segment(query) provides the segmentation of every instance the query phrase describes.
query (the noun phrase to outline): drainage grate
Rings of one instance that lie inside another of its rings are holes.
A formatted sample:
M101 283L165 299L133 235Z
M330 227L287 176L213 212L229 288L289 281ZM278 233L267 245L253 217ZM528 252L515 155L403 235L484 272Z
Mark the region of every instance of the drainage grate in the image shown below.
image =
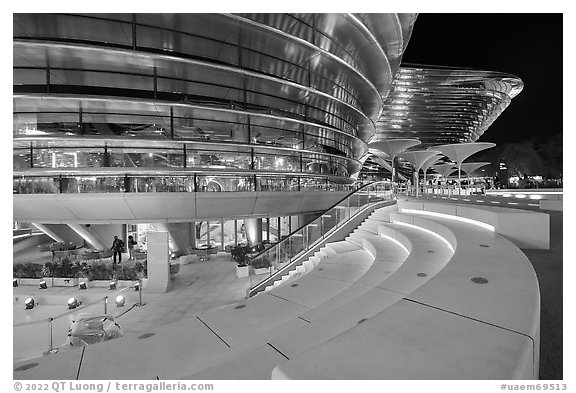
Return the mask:
M421 273L423 272L419 273L416 275L419 277L425 277L428 275L425 273Z
M321 271L325 269L324 268L320 268L317 270Z
M235 309L241 309L246 307L246 306L245 304L241 304L237 306L236 305Z
M478 245L481 247L489 248L490 246L491 245L482 244Z
M300 284L292 284L291 287L296 287Z
M476 284L487 284L488 282L489 281L485 278L481 277L475 277L471 279L472 282Z
M38 366L38 363L29 363L27 364L26 364L16 368L14 371L17 372L28 370L37 366Z
M366 321L368 318L363 318L356 323L359 324L360 324Z
M147 333L138 337L140 339L146 339L151 337L155 335L155 333Z
M432 250L427 250L428 253L433 253L436 251Z

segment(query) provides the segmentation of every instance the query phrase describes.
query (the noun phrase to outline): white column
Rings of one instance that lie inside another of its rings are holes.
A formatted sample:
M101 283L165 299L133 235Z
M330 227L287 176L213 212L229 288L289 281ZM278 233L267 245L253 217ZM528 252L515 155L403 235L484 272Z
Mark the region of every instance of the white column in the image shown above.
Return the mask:
M171 289L171 285L169 267L169 247L168 232L152 232L147 235L147 264L148 280L145 288L146 292L157 293L163 293L167 292Z

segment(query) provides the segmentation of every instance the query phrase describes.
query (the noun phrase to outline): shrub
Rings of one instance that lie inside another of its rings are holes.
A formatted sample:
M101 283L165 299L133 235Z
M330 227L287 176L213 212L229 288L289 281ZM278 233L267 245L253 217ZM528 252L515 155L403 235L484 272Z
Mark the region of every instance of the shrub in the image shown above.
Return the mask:
M117 266L117 267L114 273L116 279L122 280L126 280L135 281L140 279L146 277L147 271L145 264L138 262L132 267L128 266Z
M103 263L96 263L92 266L91 271L91 279L94 280L108 280L112 279L114 275L114 271L112 267L107 265Z
M40 278L44 277L43 272L43 267L41 264L31 263L21 263L13 265L13 273L14 277L19 278Z
M53 277L74 278L78 276L82 269L82 266L78 263L72 264L68 258L64 258L61 263L55 262L47 262L44 266L44 275L48 277Z
M248 246L237 245L237 246L231 249L231 254L233 259L237 262L238 266L246 266L249 260L249 259L248 255L251 250L252 249Z
M250 264L251 264L253 268L258 269L265 268L269 268L271 265L270 261L266 255L259 258L252 260Z

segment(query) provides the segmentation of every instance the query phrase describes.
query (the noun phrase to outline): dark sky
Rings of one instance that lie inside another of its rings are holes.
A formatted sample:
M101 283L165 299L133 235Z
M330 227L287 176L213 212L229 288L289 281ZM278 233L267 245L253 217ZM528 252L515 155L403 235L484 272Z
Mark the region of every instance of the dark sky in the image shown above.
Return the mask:
M483 135L479 141L490 141L498 144L525 140L536 138L537 142L545 142L552 134L562 134L562 69L563 53L562 48L563 34L562 25L563 21L562 14L419 14L415 24L410 41L403 57L403 63L412 63L462 67L507 72L520 77L525 85L524 89L503 113Z

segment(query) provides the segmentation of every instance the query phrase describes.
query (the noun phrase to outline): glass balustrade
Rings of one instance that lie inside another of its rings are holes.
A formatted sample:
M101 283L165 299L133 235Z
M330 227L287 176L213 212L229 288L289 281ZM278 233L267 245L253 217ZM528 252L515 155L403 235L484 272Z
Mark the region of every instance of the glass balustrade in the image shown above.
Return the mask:
M253 296L284 276L304 261L299 259L303 254L315 247L320 242L328 236L336 229L368 205L378 202L393 201L392 182L382 181L361 186L311 222L295 231L275 245L252 258L250 264L254 267L268 267L270 273L252 277L248 295Z
M13 178L13 194L52 194L63 193L72 194L95 193L152 193L165 192L169 193L194 192L271 192L288 191L292 192L301 191L348 191L352 189L352 185L332 182L326 178L308 178L296 176L227 175L190 174L178 176L174 175L154 176L112 175L104 176L100 175L60 176L34 176L20 175Z

